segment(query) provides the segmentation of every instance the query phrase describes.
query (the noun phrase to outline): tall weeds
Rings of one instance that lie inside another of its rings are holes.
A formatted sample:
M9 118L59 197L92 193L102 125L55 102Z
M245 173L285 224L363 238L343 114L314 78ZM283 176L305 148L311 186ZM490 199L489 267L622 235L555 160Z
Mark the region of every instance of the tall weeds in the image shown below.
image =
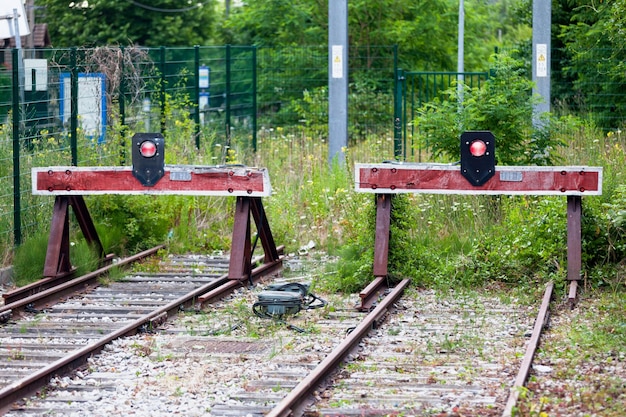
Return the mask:
M251 152L249 136L238 136L236 128L228 143L218 141L207 132L199 150L195 148L195 126L191 123L185 100L170 97L167 108L170 113L166 141L166 163L204 165L235 163L264 167L269 171L274 194L263 200L276 244L285 244L287 252L294 252L311 241L319 248L343 258L325 285L336 289L353 290L370 278L373 254L374 202L372 195L355 193L353 167L355 162L379 162L393 158L393 142L390 136L366 136L346 150L346 163L329 165L326 139L310 132L304 126L287 134L280 128L258 130L257 153ZM407 195L397 199L398 208L393 234L398 239L390 260L392 277L411 276L418 285L484 285L495 281L511 285L554 279L563 281L565 274L566 216L563 199L556 197L504 197L437 195ZM166 240L173 252L203 252L229 249L232 230L234 198L167 196L157 198L137 196L87 196L86 200L107 250L123 255ZM591 286L612 283L610 268L622 262L625 250L626 200L624 161L626 157L626 139L619 129L605 134L588 122L576 119L564 124L555 133L566 146L559 148L559 158L567 165L598 165L604 168L604 196L583 198L586 217L584 229L585 273ZM67 138L47 136L42 132L40 141L25 147L22 165L24 172L23 187L28 191L29 167L68 164ZM123 155L131 155L126 147L133 132L111 126L105 144L91 143L82 139L91 152L83 154L80 165L131 164ZM26 236L26 240L41 242L36 236L47 234L53 198L32 196L25 192L24 198L29 204L29 217L36 226ZM11 208L10 163L5 163L2 179L4 193L0 199L5 214ZM6 129L0 132L0 157L9 162L11 142ZM12 252L11 239L7 236L2 240L5 253ZM2 215L1 220L5 231L11 216ZM77 229L73 223L73 239L78 240Z

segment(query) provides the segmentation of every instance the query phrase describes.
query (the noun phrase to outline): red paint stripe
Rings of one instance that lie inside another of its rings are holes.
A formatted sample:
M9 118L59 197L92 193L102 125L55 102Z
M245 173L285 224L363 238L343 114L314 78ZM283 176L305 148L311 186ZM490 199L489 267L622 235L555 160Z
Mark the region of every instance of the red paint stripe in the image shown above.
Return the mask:
M166 171L164 176L154 186L148 187L142 185L132 174L130 170L117 170L77 171L65 170L59 171L50 170L46 171L37 171L36 190L54 192L62 191L83 192L130 192L187 191L222 192L226 194L236 192L253 192L257 193L264 192L264 176L262 172L249 171L246 175L233 175L226 170L222 172L191 172L191 181L171 181L170 172Z
M507 174L513 172L521 175L521 181L501 180L500 171L496 170L495 175L482 186L474 186L465 178L461 174L459 166L448 169L404 169L375 167L359 168L357 190L369 190L382 189L394 191L429 191L442 190L480 193L486 191L517 192L560 192L565 194L569 192L597 192L600 186L599 181L599 172L595 171L567 170L549 170L543 171L535 169L526 171L506 171Z

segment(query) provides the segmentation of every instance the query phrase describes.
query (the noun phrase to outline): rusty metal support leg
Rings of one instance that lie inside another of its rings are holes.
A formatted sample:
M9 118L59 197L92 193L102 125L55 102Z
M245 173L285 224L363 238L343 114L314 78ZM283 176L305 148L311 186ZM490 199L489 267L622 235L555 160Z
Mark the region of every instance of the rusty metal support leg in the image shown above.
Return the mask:
M250 230L250 202L251 198L238 196L236 202L232 240L230 257L228 279L243 281L249 278L251 271L251 253Z
M391 204L392 194L376 194L376 221L375 244L374 260L373 273L375 277L387 277L388 273L388 261L389 239L391 215Z
M69 196L69 203L72 207L80 228L88 244L96 249L102 261L105 259L104 249L96 230L95 226L87 208L86 204L82 195L76 195L72 196Z
M72 270L69 253L70 248L69 231L69 219L68 212L69 200L68 196L57 196L55 201L51 226L43 272L44 277L49 278L53 278L70 274Z
M264 252L264 262L268 263L276 261L279 259L278 253L264 208L260 197L252 197L250 199L251 209L263 248Z
M578 196L567 196L567 279L570 283L569 292L569 299L570 303L575 304L578 282L581 278L582 260L581 262L582 242L581 244L582 236L581 226L582 210L582 197Z
M392 194L376 194L376 223L373 271L374 279L359 295L361 299L361 305L357 306L357 310L366 312L372 309L380 294L385 291L388 287L387 279L388 275L388 257L390 233L391 211L391 206Z
M101 266L111 259L112 255L108 257L105 256L104 249L97 233L95 226L86 206L83 196L79 195L61 195L56 197L55 202L43 274L45 278L58 278L69 275L75 271L71 264L70 253L69 207L72 207L78 223L83 234L88 244L96 249L99 255Z

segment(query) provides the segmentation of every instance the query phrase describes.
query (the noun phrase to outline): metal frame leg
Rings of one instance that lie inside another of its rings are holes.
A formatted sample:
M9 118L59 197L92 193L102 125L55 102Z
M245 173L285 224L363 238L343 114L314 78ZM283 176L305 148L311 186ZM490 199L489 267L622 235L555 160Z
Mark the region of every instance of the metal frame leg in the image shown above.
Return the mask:
M253 217L256 225L260 240L264 250L264 263L268 264L276 262L280 259L260 197L241 197L237 197L235 210L233 231L228 276L229 279L242 281L250 278L252 270L251 220L251 216Z
M72 267L70 257L69 207L72 207L80 228L87 242L90 246L95 247L99 254L101 265L112 258L112 256L105 256L103 247L97 233L95 226L86 206L83 196L79 195L58 195L55 200L43 274L44 278L57 278L70 275L74 272L75 268Z
M575 302L578 283L581 279L582 260L581 262L582 244L581 242L582 238L581 222L582 214L582 197L578 196L567 196L567 279L570 283L569 290L569 300L571 303Z

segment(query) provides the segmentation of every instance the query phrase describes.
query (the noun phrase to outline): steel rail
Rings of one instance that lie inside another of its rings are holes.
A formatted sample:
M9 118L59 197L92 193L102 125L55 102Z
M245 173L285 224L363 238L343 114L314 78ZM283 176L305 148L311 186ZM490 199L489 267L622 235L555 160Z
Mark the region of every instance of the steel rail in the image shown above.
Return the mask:
M323 379L327 377L366 335L399 297L408 285L411 280L406 279L397 284L393 289L378 305L374 310L370 312L360 324L313 370L278 404L265 416L268 417L286 417L292 415L298 415L302 414L303 405L316 388L322 383Z
M98 353L109 343L118 338L134 334L142 327L147 324L151 324L153 319L159 319L165 313L169 316L178 312L180 308L197 296L230 280L224 275L215 281L205 285L141 317L119 329L80 349L54 362L34 373L9 385L0 391L0 411L14 402L34 393L38 388L46 384L56 374L68 372L86 363L88 357Z
M97 282L97 279L113 268L126 265L152 255L165 247L165 245L159 245L129 257L122 259L118 262L100 268L84 275L42 291L6 304L0 307L0 315L8 315L8 313L17 314L21 312L28 306L38 309L45 307L47 303L57 300L62 297L75 292L79 289L85 290Z
M554 288L554 284L551 280L547 285L530 340L529 342L517 376L514 384L510 392L502 417L512 417L513 409L516 406L521 390L525 384L531 369L533 359L538 346L541 334L543 329L547 324L550 303Z
M73 268L71 272L53 277L45 277L34 282L13 290L7 292L2 295L4 299L5 304L9 304L29 296L59 285L72 279L73 275L77 269ZM109 270L113 266L111 263L114 255L110 254L100 261L101 269ZM114 265L120 265L119 262Z
M155 327L164 322L167 317L177 314L182 308L191 306L206 293L213 293L211 300L223 297L237 287L243 285L241 281L229 279L227 273L213 281L204 285L137 319L121 328L78 350L48 365L34 373L5 387L0 390L0 415L7 411L14 402L31 395L51 380L53 376L69 372L85 364L88 358L98 353L109 343L118 338L135 334L142 328L147 326ZM282 257L277 260L254 269L250 279L254 279L258 276L282 265ZM53 288L19 301L23 308L32 297L44 297L51 300L54 290L60 288ZM264 258L263 255L253 259L253 263L258 262ZM78 286L83 284L82 278L77 278ZM63 290L68 290L62 284ZM87 275L92 276L95 272Z
M367 312L371 311L375 304L378 298L389 289L386 277L381 277L379 276L374 279L366 288L361 291L359 295L361 299L361 305L357 307L358 311Z

